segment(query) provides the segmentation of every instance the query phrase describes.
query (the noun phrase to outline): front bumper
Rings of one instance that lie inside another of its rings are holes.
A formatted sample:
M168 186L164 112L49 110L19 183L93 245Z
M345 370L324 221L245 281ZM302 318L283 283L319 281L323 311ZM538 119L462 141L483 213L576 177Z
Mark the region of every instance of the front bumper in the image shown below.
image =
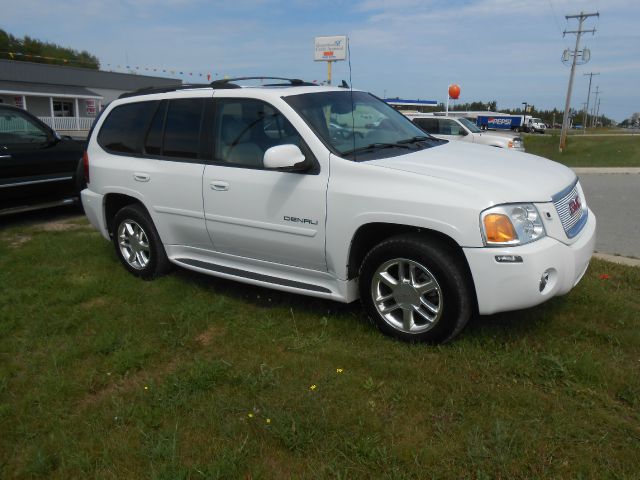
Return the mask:
M596 218L590 210L588 220L574 243L568 245L549 237L523 246L508 248L463 248L464 252L470 267L475 285L479 309L479 313L485 315L531 307L544 302L555 296L566 294L579 282L586 270L594 250L596 237ZM522 263L499 263L495 257L512 255L522 257ZM549 273L548 281L541 291L541 279L545 272Z

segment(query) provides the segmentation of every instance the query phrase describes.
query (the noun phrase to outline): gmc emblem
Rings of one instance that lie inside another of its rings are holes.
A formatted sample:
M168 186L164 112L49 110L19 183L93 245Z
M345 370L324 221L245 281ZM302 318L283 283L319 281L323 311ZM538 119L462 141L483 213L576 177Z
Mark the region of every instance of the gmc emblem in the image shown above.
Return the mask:
M581 204L580 200L579 195L576 195L576 197L570 201L568 206L569 206L570 215L573 216L577 211L581 209Z

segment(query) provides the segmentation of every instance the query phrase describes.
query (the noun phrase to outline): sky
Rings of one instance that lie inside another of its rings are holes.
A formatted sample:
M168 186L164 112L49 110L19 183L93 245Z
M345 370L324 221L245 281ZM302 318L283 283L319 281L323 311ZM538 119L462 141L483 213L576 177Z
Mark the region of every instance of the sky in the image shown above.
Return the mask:
M204 81L197 73L211 73L213 78L228 76L278 76L323 81L327 76L326 62L313 62L315 36L348 35L350 44L350 60L333 63L333 84L339 84L343 79L357 88L385 97L446 101L448 84L457 83L461 88L460 102L497 100L498 108L516 108L527 102L540 109L563 108L571 69L560 61L565 48L575 48L575 34L562 35L564 30L577 30L577 20L566 20L564 15L599 12L601 16L588 19L583 27L597 32L583 35L581 45L591 49L591 62L576 68L571 107L579 110L587 99L589 71L601 74L593 77L592 90L600 88L600 112L620 122L640 110L640 0L297 0L209 0L67 0L55 3L49 0L0 0L0 27L16 36L28 36L80 50L87 50L98 57L103 69L144 72L144 68L181 72L171 75L192 83Z

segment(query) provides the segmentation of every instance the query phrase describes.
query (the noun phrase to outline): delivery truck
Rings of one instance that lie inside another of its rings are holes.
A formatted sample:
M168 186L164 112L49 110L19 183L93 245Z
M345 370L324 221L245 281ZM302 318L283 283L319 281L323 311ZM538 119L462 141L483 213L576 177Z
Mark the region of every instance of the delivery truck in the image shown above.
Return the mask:
M477 126L484 130L490 129L497 130L510 130L519 132L538 133L545 133L546 126L541 119L534 117L522 115L498 114L500 115L478 115L476 119Z

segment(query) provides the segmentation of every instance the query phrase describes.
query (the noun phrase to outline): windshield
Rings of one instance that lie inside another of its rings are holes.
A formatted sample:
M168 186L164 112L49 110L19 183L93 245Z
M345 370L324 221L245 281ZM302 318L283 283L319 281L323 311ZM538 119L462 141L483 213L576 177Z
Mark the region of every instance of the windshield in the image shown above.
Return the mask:
M531 118L531 122L534 123L542 123L542 120L538 118Z
M477 127L477 125L471 121L465 118L458 118L459 121L468 129L473 133L480 133L481 129Z
M332 152L340 156L357 160L367 160L401 155L410 150L417 150L444 143L429 135L387 104L368 93L345 90L309 93L283 98L308 124Z

